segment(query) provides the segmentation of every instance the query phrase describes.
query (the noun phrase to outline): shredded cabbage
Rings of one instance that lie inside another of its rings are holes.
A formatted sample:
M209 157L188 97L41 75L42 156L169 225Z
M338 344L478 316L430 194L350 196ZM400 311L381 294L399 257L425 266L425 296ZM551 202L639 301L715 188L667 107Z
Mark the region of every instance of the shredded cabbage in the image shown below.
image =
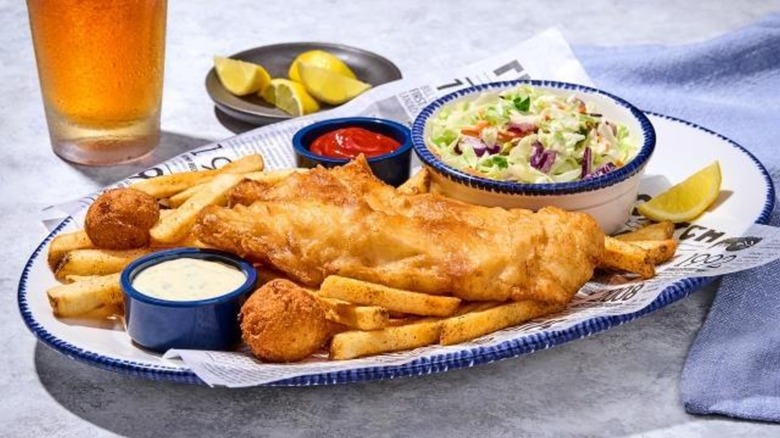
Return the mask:
M607 173L623 166L636 156L638 148L631 139L627 126L605 119L592 105L572 95L567 97L546 92L527 85L508 90L484 93L470 101L457 102L444 106L430 122L429 146L437 153L445 164L463 171L492 179L528 183L546 183L574 181Z

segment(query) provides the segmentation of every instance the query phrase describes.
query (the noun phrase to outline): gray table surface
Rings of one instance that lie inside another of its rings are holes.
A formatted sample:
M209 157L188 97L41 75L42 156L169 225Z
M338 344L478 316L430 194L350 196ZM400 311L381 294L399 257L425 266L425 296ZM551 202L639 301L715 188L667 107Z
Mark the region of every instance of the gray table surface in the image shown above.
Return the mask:
M706 316L714 292L709 288L645 318L589 338L538 353L485 366L416 378L336 387L227 390L139 380L102 371L67 358L37 342L24 326L16 308L16 287L23 264L45 232L37 217L42 206L82 195L133 172L137 167L94 169L68 165L50 153L24 1L1 0L0 5L0 57L0 131L4 137L0 153L0 310L0 436L270 436L371 435L394 436L732 436L778 436L780 428L769 425L686 415L679 400L679 377L688 348ZM214 54L229 54L254 46L287 41L330 41L359 46L382 54L395 61L407 76L475 61L526 38L549 26L558 25L572 44L616 45L653 43L682 44L708 39L752 22L780 8L779 1L567 1L430 1L396 0L391 2L333 1L326 2L229 0L224 2L170 1L163 113L164 143L152 159L158 161L195 146L232 135L217 118L202 84Z

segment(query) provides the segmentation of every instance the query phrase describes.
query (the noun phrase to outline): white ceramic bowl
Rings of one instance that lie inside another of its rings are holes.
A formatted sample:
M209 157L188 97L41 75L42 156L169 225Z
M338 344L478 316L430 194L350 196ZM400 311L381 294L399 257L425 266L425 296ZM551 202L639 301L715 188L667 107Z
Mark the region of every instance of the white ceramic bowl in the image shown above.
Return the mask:
M606 233L613 233L625 224L636 199L639 181L645 167L655 148L656 138L654 128L644 113L623 99L594 88L575 84L541 80L519 80L492 83L470 87L445 96L433 102L421 111L415 120L412 129L413 146L420 159L431 172L432 182L440 194L475 204L511 208L523 208L537 210L546 206L555 206L571 211L582 211L594 217ZM428 120L436 116L442 107L453 102L474 99L484 92L495 92L527 84L553 94L574 95L586 102L592 102L601 114L606 118L625 125L629 130L631 139L640 147L637 156L623 167L601 176L574 182L536 184L501 181L471 175L444 164L430 146Z

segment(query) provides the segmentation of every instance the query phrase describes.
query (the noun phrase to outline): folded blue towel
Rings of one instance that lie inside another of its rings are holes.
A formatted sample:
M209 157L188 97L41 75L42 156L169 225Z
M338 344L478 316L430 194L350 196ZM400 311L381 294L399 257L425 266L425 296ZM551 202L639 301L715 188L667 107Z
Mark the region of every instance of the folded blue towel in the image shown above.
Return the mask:
M780 15L775 14L754 25L707 42L682 46L594 47L575 48L576 53L597 86L623 97L643 109L678 117L701 125L727 136L748 149L768 168L776 186L780 187ZM761 268L724 277L708 317L690 350L681 379L681 395L686 411L695 414L719 414L749 419L780 422L780 263L772 263ZM776 209L770 223L780 226L780 215Z

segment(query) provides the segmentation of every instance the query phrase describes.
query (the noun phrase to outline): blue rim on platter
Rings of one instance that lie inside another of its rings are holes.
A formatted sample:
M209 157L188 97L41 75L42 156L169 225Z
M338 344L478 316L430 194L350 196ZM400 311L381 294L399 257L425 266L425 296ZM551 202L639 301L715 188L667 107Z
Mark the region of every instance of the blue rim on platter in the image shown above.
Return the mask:
M642 170L654 151L656 142L655 130L645 113L623 99L605 91L584 85L548 80L514 80L512 81L495 82L468 87L441 97L428 105L418 114L413 123L411 132L412 136L413 148L422 162L435 172L453 181L486 191L535 196L576 194L601 189L624 181ZM424 133L426 123L433 114L443 106L453 101L482 91L506 89L521 85L527 85L562 90L580 91L591 94L602 95L630 112L640 126L644 140L637 155L623 167L600 176L579 181L552 183L522 183L511 181L501 181L472 175L447 165L427 146Z
M428 374L489 363L530 353L594 334L655 311L687 296L699 288L713 281L714 277L695 277L678 280L669 286L651 303L641 310L624 315L596 317L563 330L536 333L488 347L477 347L452 353L423 358L402 365L370 367L354 370L300 376L271 383L267 386L307 386L352 383ZM142 363L100 355L63 341L50 333L34 319L27 300L27 282L32 264L50 241L72 221L73 217L68 217L53 230L31 255L24 268L18 285L18 304L21 315L26 325L39 340L50 347L72 358L106 370L153 380L163 380L183 383L204 384L191 370L181 368ZM712 135L728 143L746 155L761 173L766 184L765 203L755 223L766 224L775 205L775 189L770 175L757 158L737 143L717 133L687 121L657 113L645 112L651 115L680 123Z

